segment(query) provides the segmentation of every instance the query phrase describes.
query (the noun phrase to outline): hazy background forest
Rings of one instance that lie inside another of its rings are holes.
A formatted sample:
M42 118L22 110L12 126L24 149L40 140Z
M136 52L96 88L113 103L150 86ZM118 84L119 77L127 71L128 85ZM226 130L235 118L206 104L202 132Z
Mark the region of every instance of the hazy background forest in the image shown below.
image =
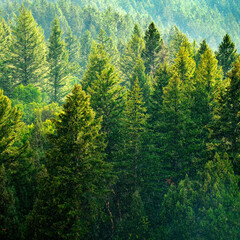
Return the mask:
M19 239L40 240L88 240L127 240L144 239L189 240L240 239L240 193L239 188L240 156L240 57L237 50L240 45L239 26L240 9L236 1L192 0L147 1L73 0L2 0L0 4L0 223L0 239L13 240Z

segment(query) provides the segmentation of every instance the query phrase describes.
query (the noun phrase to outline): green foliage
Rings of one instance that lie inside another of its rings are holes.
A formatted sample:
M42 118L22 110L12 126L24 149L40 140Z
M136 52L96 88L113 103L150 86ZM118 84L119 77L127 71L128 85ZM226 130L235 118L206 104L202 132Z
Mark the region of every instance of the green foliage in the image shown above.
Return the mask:
M140 30L138 25L135 25L134 28L131 38L127 44L125 52L122 56L121 58L120 65L120 69L121 69L124 80L125 85L129 87L129 81L131 77L133 68L135 66L137 58L141 55L144 46L144 42L141 36Z
M52 147L48 154L46 163L47 173L40 186L40 192L39 197L35 205L31 218L35 227L34 231L38 239L85 239L90 230L91 225L98 214L100 214L106 192L106 186L110 183L107 181L109 174L110 166L103 161L103 151L105 146L102 135L99 133L100 127L100 119L95 119L95 114L91 108L89 96L82 91L80 86L75 85L72 91L72 94L67 97L66 102L63 106L63 111L59 116L59 120L55 119L54 123L56 130L54 134L50 136L50 143Z
M199 144L198 153L196 148L194 163L196 164L195 171L199 171L204 165L208 158L206 152L206 143L209 142L209 127L213 122L213 110L216 106L215 98L217 90L221 84L222 78L222 72L214 55L212 51L207 47L205 51L201 56L201 60L195 74L196 76L193 82L194 88L191 94L193 99L191 110L191 117L194 123L194 127Z
M134 66L130 80L130 89L132 90L134 86L136 80L138 80L139 84L139 86L141 89L143 96L143 100L147 105L149 101L150 90L150 86L149 79L145 74L145 70L144 63L142 59L139 54L139 56L136 60L135 66Z
M145 65L147 74L151 72L152 70L154 73L156 66L155 67L156 62L155 59L162 47L162 40L159 32L155 26L156 25L152 22L149 26L145 33L144 39L145 45L145 47L142 53L142 55Z
M223 71L225 78L226 76L228 71L232 68L232 64L234 63L237 58L237 53L236 55L237 50L235 49L235 45L228 34L227 33L224 37L222 42L220 43L217 54L217 60L219 61L219 65L222 66Z
M31 11L27 10L24 6L22 6L19 17L16 18L17 26L13 27L12 34L12 44L10 48L11 54L11 64L13 85L22 84L25 86L31 83L32 84L37 85L42 84L42 82L46 76L47 71L46 62L46 47L45 43L42 28L38 27L32 15Z
M12 80L10 76L10 64L11 54L9 53L10 49L11 41L12 41L11 36L11 32L9 27L6 23L4 19L1 19L0 22L0 88L4 90L4 93L8 96L12 95L11 94L12 88Z
M87 90L87 88L92 86L93 83L107 66L110 64L110 59L109 61L108 55L105 50L104 50L102 45L97 45L95 42L92 47L91 52L89 58L89 60L86 71L85 71L81 84L84 90Z
M201 57L205 52L208 47L206 40L204 39L200 44L200 48L198 49L195 59L197 67L201 61Z
M176 187L172 185L164 199L161 220L162 224L161 228L163 235L160 236L164 239L232 239L238 239L240 226L238 220L239 216L240 198L238 187L238 177L234 175L231 163L228 159L226 153L222 158L217 154L216 154L213 161L209 161L205 166L204 170L198 174L199 178L199 181L192 181L187 177Z
M61 103L68 90L68 81L70 77L70 72L68 60L69 58L68 53L65 48L65 43L61 39L62 33L60 29L60 25L59 21L56 17L52 23L51 34L49 40L49 51L47 61L48 59L49 67L49 88L48 90L50 94L50 102L54 102Z
M2 164L0 168L0 237L3 239L15 239L19 237L18 228L19 224L19 220L16 213L15 200L13 194L13 192L9 185L9 183L4 165Z
M196 36L198 42L203 34L202 26L210 29L211 36L205 36L211 46L215 46L224 25L222 14L230 6L236 6L229 17L236 31L237 5L231 0L227 4L209 0L201 3L201 12L197 0L186 1L174 0L168 1L144 0L112 1L93 0L90 7L86 0L21 0L13 2L4 0L1 15L10 22L0 19L0 86L12 100L13 108L9 99L0 93L0 239L115 239L239 239L239 219L240 215L239 180L239 88L240 66L235 47L229 36L225 36L215 57L204 39L199 46L195 40L191 43L186 36ZM72 85L80 82L87 95L79 86L75 85L65 104L61 106L64 97ZM44 28L48 46L46 47L43 32L36 22ZM168 28L177 21L183 32L176 27ZM156 27L152 22L147 12L152 12ZM160 27L166 46L156 26ZM143 39L141 33L143 29L147 31Z
M214 122L211 127L212 133L211 135L212 139L215 139L215 142L218 149L223 152L228 152L230 158L234 164L234 169L238 174L239 172L239 120L240 122L239 115L239 108L240 110L239 101L239 93L240 95L239 89L240 79L239 75L240 71L240 64L238 59L233 67L233 68L229 74L229 78L224 81L225 85L221 88L220 86L218 93L216 97L217 105L213 112L214 116Z

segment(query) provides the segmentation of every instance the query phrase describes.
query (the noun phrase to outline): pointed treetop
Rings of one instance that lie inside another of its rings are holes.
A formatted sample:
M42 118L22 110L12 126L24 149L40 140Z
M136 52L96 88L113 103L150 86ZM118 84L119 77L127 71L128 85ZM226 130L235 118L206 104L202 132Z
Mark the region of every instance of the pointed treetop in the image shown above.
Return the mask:
M133 32L133 35L138 35L136 36L141 37L141 33L140 28L138 24L135 24Z
M222 42L220 43L217 54L217 60L219 61L219 65L222 66L225 78L227 76L227 72L232 68L232 64L236 61L237 57L237 51L235 48L235 43L233 42L228 34L227 33L224 37Z

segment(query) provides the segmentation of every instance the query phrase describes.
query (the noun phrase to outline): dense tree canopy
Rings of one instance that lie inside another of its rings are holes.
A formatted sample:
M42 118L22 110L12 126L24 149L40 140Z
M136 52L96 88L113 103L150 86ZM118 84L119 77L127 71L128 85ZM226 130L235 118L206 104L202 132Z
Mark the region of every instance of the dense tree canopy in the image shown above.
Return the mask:
M137 240L179 239L183 240L240 239L240 197L239 181L240 169L240 62L235 44L231 39L236 39L238 7L233 0L227 2L209 0L201 1L191 0L149 1L69 0L32 0L8 1L1 2L0 35L0 238L8 240L20 239L58 240ZM226 34L224 29L230 29L229 23L224 22L223 14L230 14L232 35ZM211 30L206 37L203 27ZM198 39L192 41L191 35ZM179 23L181 30L174 23Z

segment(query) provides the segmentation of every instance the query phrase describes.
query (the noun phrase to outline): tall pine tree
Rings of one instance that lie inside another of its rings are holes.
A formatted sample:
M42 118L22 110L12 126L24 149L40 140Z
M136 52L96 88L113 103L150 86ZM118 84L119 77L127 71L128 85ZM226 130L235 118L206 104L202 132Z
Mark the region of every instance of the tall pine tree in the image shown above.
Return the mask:
M103 135L99 133L101 127L100 123L101 119L95 117L95 113L90 106L90 98L80 87L75 85L71 94L67 96L66 102L63 106L63 111L58 118L53 121L56 129L54 134L50 135L50 143L52 148L47 155L46 170L45 176L41 182L38 200L37 200L32 214L28 221L34 228L35 235L39 239L90 239L91 234L90 230L92 225L101 212L109 182L110 165L105 163L103 159L103 153L105 145Z
M58 18L55 18L52 23L51 32L51 34L49 40L49 50L47 60L48 60L49 68L49 84L48 82L49 87L48 88L50 100L52 102L62 103L63 98L66 94L68 90L68 81L70 77L71 68L70 68L68 52L66 50L65 42L61 39L62 37L62 32L60 29L60 24Z
M22 5L19 16L16 20L16 25L12 31L11 59L12 71L13 85L22 84L25 86L31 83L35 85L42 86L46 77L47 72L46 59L46 47L43 32L41 28L37 26L37 24L34 20L31 11L24 9L26 8Z
M152 22L149 26L145 33L144 40L145 43L145 47L142 53L142 57L144 61L146 70L146 74L148 74L152 71L155 71L156 65L156 60L155 60L162 47L163 41L159 32L155 26L156 25Z
M223 39L218 48L217 56L217 60L218 60L220 66L222 66L223 72L225 78L227 76L227 72L232 68L232 64L236 61L237 55L234 42L233 42L228 34L226 34Z

